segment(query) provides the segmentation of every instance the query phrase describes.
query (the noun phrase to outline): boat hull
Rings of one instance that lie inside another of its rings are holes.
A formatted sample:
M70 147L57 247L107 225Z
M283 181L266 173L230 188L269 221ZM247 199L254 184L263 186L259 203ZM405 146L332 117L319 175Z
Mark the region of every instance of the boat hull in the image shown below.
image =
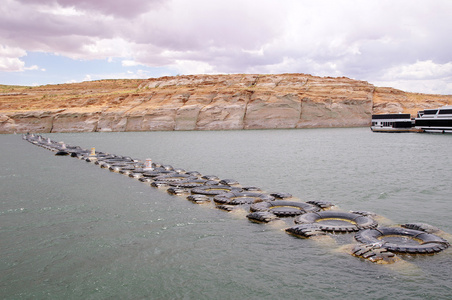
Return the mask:
M374 132L394 133L398 133L415 132L421 132L419 129L415 128L402 128L384 127L371 127L371 130Z

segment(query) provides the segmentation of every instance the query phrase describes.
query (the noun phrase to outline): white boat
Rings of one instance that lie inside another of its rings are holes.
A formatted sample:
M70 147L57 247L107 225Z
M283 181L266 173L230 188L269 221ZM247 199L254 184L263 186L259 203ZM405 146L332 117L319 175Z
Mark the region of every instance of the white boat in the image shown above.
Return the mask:
M398 113L400 114L380 114L372 115L372 121L371 130L374 132L412 132L416 131L413 120L411 120L411 114L404 114Z
M452 133L452 106L445 106L435 109L426 109L422 111L419 111L415 120L415 127L423 132L433 132L448 133Z

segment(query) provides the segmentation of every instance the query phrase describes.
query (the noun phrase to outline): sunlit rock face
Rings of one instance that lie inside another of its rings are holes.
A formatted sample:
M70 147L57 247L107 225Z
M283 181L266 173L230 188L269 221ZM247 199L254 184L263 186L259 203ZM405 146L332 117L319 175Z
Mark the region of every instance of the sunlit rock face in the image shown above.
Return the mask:
M232 75L199 75L166 77L143 80L106 80L69 84L34 87L10 87L8 92L0 94L0 133L50 132L137 131L166 130L222 130L333 127L350 127L369 126L372 113L410 113L414 116L418 110L452 104L452 96L431 95L408 93L396 89L376 87L366 82L345 78L318 77L304 74L289 74L271 75L236 74Z

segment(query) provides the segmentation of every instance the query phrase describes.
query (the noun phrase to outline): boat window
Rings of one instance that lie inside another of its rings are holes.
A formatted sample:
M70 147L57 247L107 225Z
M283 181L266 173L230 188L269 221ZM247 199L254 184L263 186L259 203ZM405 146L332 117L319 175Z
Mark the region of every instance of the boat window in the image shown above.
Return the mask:
M440 111L439 109L439 114L452 114L452 109L441 109Z
M438 110L424 110L424 115L432 115L436 114Z
M381 115L372 115L372 119L374 120L387 119L410 119L411 117L411 115L409 114L383 114Z

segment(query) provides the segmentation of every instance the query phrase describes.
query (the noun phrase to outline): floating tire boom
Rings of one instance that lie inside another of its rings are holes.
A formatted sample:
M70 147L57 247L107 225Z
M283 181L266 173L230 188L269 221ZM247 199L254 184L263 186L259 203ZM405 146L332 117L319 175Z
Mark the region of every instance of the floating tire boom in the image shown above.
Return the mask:
M286 232L294 236L306 238L325 235L331 233L343 233L356 232L355 238L360 244L353 249L352 255L364 258L374 262L384 261L393 263L394 253L421 254L431 254L445 250L450 246L449 242L433 233L439 232L439 228L423 223L411 223L405 224L400 227L378 227L378 223L373 219L374 213L357 211L353 212L326 211L334 205L330 202L314 200L306 202L288 201L293 196L288 193L266 193L256 187L243 187L236 181L232 179L221 179L214 175L203 175L196 171L187 171L167 165L157 164L148 159L144 162L127 157L95 151L95 147L89 150L44 138L40 135L26 134L23 139L33 144L54 152L58 156L66 156L75 157L130 177L155 187L167 187L168 194L183 195L188 194L187 199L197 204L214 202L216 207L223 210L230 211L240 206L249 209L248 219L253 222L266 223L284 218L294 218L295 226L286 229ZM411 240L411 244L394 242L394 238L402 238Z

